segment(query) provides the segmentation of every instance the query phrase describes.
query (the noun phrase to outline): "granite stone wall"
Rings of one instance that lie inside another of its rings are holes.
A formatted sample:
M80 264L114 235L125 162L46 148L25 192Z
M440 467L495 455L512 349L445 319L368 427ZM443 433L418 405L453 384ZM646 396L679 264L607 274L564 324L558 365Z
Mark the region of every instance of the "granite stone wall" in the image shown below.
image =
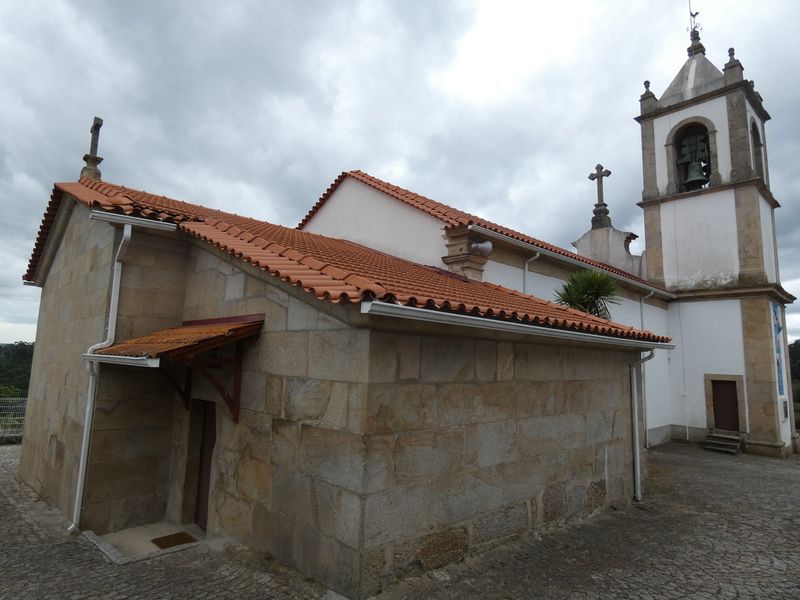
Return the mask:
M66 515L72 514L86 402L87 370L81 355L91 345L104 339L108 305L108 292L114 248L115 230L110 224L89 220L89 210L66 199L62 204L60 216L66 223L62 239L56 250L42 289L37 332L19 470L19 476L49 503L57 507ZM58 219L53 230L58 229Z

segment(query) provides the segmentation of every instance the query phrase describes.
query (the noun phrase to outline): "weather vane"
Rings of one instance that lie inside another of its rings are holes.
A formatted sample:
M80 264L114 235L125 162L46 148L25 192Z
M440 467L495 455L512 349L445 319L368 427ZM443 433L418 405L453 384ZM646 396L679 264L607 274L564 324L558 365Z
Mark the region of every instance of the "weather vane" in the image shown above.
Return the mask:
M696 18L700 11L692 12L691 0L689 0L690 27L689 30L692 31L700 31L701 29L700 24L696 22Z

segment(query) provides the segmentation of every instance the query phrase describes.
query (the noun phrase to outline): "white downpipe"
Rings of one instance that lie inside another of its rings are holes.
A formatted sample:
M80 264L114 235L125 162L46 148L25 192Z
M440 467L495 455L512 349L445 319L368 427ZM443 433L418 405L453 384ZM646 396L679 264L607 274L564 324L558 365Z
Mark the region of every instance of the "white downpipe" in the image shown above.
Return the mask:
M649 432L647 416L647 404L646 381L646 370L643 366L641 377L642 389L642 418L644 426L645 445L645 449L649 449ZM644 331L644 304L647 299L654 295L654 291L652 291L640 299L640 329Z
M94 361L88 360L87 365L89 380L87 390L86 407L79 463L78 477L73 511L72 522L68 528L68 533L74 533L78 531L84 491L92 420L97 387L98 367ZM123 236L116 253L112 281L111 294L106 339L88 348L86 354L90 355L103 348L108 347L114 343L116 329L122 268L122 262L132 235L132 227L131 223L124 223L123 228Z
M650 350L647 355L632 363L630 367L630 379L631 395L632 417L633 456L634 470L634 497L635 501L640 502L642 498L641 487L641 470L640 459L639 436L638 397L636 382L636 372L638 367L644 363L654 358L654 350Z
M534 255L525 260L523 266L523 293L527 294L528 293L527 289L528 269L529 264L539 259L541 255L541 251L537 251Z

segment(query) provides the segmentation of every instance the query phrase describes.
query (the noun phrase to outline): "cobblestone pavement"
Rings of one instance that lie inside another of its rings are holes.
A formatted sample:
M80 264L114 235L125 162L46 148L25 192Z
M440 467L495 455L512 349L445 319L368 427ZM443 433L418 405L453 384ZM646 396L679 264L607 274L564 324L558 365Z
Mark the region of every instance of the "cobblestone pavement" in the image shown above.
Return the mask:
M629 598L645 600L667 598L800 598L800 457L783 460L715 454L690 446L675 444L650 451L645 503L595 517L585 523L527 537L450 567L401 582L380 596L381 600L430 598L569 599ZM85 539L64 536L65 519L14 478L19 446L0 446L0 598L137 598L323 598L325 590L257 554L237 546L201 546L139 563L112 565Z

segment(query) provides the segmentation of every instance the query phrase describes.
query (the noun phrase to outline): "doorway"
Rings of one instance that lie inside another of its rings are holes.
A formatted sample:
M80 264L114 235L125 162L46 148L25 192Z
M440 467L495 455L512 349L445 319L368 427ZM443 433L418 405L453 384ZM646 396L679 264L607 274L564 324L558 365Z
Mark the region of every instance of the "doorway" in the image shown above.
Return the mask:
M211 478L211 470L213 451L216 439L216 403L203 401L199 403L202 408L202 431L199 462L199 469L195 516L195 521L203 530L207 530L210 486Z
M735 381L715 380L711 380L712 394L713 416L714 428L729 431L739 431L739 404L737 392L737 386Z

